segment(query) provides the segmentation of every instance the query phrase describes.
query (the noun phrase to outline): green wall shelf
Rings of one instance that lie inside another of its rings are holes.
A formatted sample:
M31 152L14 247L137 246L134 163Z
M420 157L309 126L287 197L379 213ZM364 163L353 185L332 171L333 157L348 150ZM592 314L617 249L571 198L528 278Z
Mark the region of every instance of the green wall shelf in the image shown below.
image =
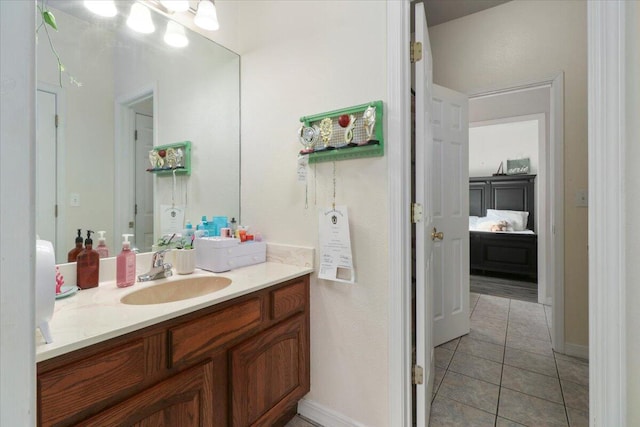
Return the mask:
M313 147L318 151L308 153L300 152L309 155L309 164L323 162L370 157L384 156L383 101L373 101L368 103L314 115L301 117L299 122L308 127L319 126L321 121L327 118L332 120L332 131L329 145L334 149L325 149L320 137ZM353 142L357 143L366 141L367 137L363 122L363 113L370 107L374 107L376 112L374 129L371 142L365 145L348 146L344 139L346 129L340 126L337 119L343 115L354 115L356 119L356 125L353 130Z
M153 151L157 153L156 155L162 159L162 163L156 158L157 161L154 167L147 168L146 171L158 174L159 175L170 175L174 173L187 176L191 174L191 141L185 141L181 142L153 147ZM160 156L161 151L165 152L164 157ZM150 153L150 162L152 157ZM174 154L170 154L172 150Z

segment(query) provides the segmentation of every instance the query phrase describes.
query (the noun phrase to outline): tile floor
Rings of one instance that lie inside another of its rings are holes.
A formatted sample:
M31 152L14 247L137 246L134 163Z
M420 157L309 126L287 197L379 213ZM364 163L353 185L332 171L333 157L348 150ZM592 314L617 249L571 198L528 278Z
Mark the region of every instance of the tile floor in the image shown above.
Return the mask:
M531 426L588 426L588 363L583 360L554 353L551 348L550 332L551 312L550 307L524 301L470 293L471 330L469 334L435 348L436 368L430 427L450 426L455 427L489 426L502 427ZM297 416L284 427L319 427L315 424Z
M550 332L551 308L536 303L472 293L470 298L471 332L467 335L435 348L436 369L430 426L588 426L588 365L586 361L554 353L551 348Z

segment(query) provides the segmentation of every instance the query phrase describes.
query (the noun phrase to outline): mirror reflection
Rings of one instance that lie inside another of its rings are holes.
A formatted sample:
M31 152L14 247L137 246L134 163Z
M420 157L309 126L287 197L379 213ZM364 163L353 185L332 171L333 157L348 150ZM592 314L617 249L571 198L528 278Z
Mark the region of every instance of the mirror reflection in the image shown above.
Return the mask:
M239 117L239 56L223 47L139 3L118 0L116 15L110 18L98 16L87 9L82 1L50 1L46 4L55 16L58 30L38 30L37 67L36 234L54 243L57 264L65 262L80 228L84 239L88 230L104 231L111 257L120 252L123 234L134 234L134 246L145 252L167 231L183 229L187 220L196 226L202 216L225 216L239 220L240 152ZM150 173L149 151L155 146L185 142L191 141L191 174ZM148 11L154 32L144 34L135 31L125 24L134 4ZM179 39L170 45L165 40L168 33ZM56 53L65 69L60 73ZM98 234L94 234L94 249L98 243Z

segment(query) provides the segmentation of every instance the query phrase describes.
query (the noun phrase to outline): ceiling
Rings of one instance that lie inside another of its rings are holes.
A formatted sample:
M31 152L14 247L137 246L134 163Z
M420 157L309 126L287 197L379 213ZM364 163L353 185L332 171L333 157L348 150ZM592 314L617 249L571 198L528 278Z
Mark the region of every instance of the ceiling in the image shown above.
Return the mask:
M426 9L428 26L430 27L459 18L468 15L505 3L511 0L423 0Z

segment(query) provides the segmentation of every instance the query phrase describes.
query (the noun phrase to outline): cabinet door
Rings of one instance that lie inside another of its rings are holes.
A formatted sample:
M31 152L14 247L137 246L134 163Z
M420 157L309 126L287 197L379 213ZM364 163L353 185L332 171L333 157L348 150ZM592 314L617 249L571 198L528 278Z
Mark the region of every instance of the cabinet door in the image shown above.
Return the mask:
M237 346L230 351L231 371L232 426L272 426L285 411L296 404L309 390L309 344L308 327L305 316L301 314L284 321Z
M99 426L172 427L176 426L185 427L213 427L213 414L212 405L213 399L212 368L212 361L180 373L102 412L98 415L78 424L82 426Z

